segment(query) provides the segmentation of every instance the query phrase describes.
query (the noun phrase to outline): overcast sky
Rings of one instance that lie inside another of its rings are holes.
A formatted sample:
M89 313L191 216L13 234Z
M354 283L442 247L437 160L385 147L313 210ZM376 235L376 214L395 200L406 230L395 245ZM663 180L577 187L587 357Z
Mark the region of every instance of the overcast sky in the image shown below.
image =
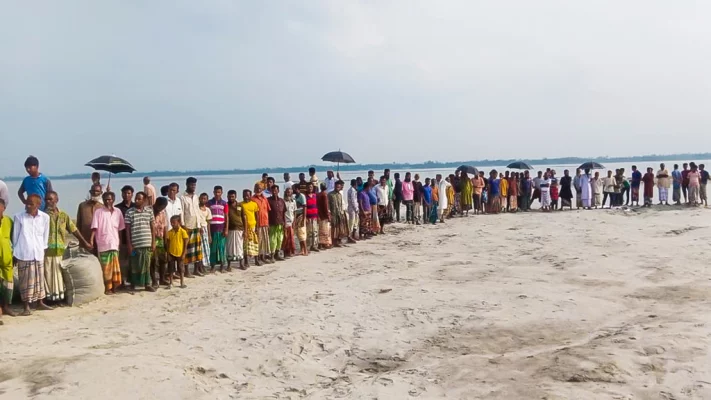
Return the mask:
M31 153L39 157L44 171L51 175L85 171L84 162L98 155L113 153L131 160L138 170L175 169L218 169L300 165L318 162L323 153L341 148L361 163L607 155L614 156L711 150L711 2L654 0L538 1L412 0L265 0L261 1L93 0L35 1L3 0L0 15L0 175L23 175L23 159Z

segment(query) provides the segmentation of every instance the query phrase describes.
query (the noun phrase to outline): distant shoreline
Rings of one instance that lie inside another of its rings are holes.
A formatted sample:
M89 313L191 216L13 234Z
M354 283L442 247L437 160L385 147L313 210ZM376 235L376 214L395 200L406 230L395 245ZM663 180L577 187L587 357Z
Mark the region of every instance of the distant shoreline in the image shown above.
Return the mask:
M515 161L526 161L534 166L539 165L564 164L580 164L591 161L602 163L614 163L654 161L695 160L702 160L711 159L711 153L684 153L680 154L631 156L621 157L594 157L590 158L578 157L568 157L533 159L510 159L462 161L446 162L429 161L412 164L408 163L348 164L340 164L340 171L382 170L388 168L392 170L403 170L456 168L461 165L471 165L477 167L485 167L506 165ZM246 169L220 170L159 171L143 172L137 170L133 175L156 177L169 177L189 175L193 176L224 175L251 175L265 173L282 173L287 172L292 173L305 172L312 167L319 171L334 169L335 165L310 165L295 167L277 167ZM68 180L89 178L92 171L84 173L67 174L58 176L49 176L53 180ZM2 179L8 182L23 180L24 176L10 176Z

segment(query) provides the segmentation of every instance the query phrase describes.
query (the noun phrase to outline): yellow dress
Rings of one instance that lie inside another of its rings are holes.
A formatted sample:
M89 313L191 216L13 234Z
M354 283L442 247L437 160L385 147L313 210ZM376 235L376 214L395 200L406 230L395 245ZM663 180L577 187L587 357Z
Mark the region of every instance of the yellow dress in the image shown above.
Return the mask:
M0 221L0 301L4 300L9 304L13 294L13 259L11 241L13 220L4 215Z

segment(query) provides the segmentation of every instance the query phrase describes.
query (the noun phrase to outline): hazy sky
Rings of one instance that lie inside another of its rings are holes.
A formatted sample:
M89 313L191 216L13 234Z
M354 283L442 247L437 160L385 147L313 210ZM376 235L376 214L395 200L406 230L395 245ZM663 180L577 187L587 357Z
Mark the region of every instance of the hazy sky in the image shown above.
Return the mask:
M315 164L323 153L341 148L361 163L559 156L630 155L711 150L711 2L654 0L538 1L412 0L320 0L200 1L88 0L40 1L0 0L0 175L23 175L22 161L29 153L40 157L43 171L52 175L86 171L82 164L97 155L113 153L128 159L142 172L158 169L244 168Z

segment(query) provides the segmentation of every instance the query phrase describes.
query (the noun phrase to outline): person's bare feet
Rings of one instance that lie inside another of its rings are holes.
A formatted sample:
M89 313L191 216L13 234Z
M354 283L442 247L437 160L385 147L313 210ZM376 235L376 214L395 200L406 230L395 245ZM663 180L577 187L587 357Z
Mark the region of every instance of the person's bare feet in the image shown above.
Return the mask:
M229 272L228 273L233 271L233 270L229 265L225 270L225 272Z
M50 311L54 310L54 308L47 305L42 301L39 301L37 307L38 310L43 310Z
M156 290L152 286L148 285L146 285L145 288L146 291L151 292L155 292Z
M9 307L4 307L2 308L2 312L5 316L6 315L13 317L16 317L17 315L16 313L12 311Z
M32 314L29 308L25 308L21 314L19 315L22 316L31 316Z

